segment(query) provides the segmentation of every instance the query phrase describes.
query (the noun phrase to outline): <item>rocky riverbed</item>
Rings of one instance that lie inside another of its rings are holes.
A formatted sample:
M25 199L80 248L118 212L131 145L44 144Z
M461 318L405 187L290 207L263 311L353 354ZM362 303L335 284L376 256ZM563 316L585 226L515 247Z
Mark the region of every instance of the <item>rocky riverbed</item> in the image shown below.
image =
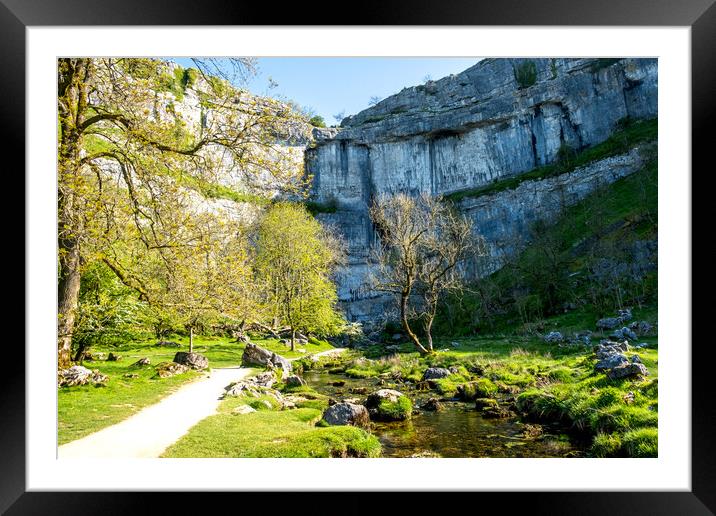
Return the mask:
M412 417L408 421L392 422L370 422L369 431L378 437L382 444L382 457L409 457L413 456L436 457L576 457L583 455L583 447L555 429L545 426L521 423L517 417L497 418L488 418L475 408L475 404L443 399L438 401L439 409L434 411L434 392L415 389L406 390L404 384L400 389L412 399L415 407ZM363 402L369 393L381 388L390 386L378 385L375 378L358 379L322 370L305 371L304 378L310 387L336 401Z

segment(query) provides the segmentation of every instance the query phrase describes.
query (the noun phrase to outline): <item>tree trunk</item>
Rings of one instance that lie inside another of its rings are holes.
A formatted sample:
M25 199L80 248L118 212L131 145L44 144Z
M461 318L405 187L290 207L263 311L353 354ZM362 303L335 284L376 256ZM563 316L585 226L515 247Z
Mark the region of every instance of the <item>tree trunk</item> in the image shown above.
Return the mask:
M429 316L429 318L426 324L425 325L425 330L427 342L427 347L430 352L434 351L433 350L433 341L431 333L432 324L434 319L434 316Z
M74 325L79 298L80 282L80 255L79 246L76 242L68 249L64 249L66 252L61 255L60 264L60 279L58 287L58 368L64 368L69 367L71 360L71 348ZM63 250L62 245L59 250Z
M293 327L292 329L291 336L291 351L295 351L295 341L296 331Z
M189 331L190 331L189 352L192 353L193 353L193 326L190 326Z
M419 350L421 354L428 354L429 352L420 342L416 334L412 330L409 325L407 317L407 305L409 296L409 292L407 293L401 293L401 320L402 326L414 344Z
M72 338L79 299L81 273L80 264L80 237L83 231L82 219L78 215L77 210L78 194L75 182L79 172L77 168L80 146L80 134L77 127L81 120L83 108L86 104L86 92L81 84L87 73L87 60L61 59L58 77L58 101L60 136L58 156L58 240L59 275L58 282L58 324L57 328L58 340L58 369L70 366Z

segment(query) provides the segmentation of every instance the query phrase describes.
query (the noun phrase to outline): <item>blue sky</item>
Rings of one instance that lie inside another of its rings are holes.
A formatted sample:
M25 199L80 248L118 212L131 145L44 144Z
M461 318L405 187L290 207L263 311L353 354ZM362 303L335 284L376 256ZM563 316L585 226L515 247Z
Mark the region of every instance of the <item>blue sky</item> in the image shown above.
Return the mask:
M305 107L310 107L323 117L328 125L336 123L333 115L345 110L346 117L369 107L369 100L374 96L384 98L399 91L404 87L423 83L426 75L436 80L452 73L458 73L474 64L481 58L436 58L324 57L258 58L258 73L245 87L256 94L290 99ZM185 67L194 66L190 58L173 58L177 63ZM269 89L269 78L279 85Z

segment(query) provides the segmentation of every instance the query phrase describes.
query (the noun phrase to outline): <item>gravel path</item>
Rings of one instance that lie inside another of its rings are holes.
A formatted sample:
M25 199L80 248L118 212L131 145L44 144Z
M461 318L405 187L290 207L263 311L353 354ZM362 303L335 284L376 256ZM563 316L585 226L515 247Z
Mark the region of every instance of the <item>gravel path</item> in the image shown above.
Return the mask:
M123 421L82 438L58 447L58 458L155 458L160 456L163 451L185 434L192 427L203 419L214 414L222 398L225 386L250 374L252 368L234 367L213 369L207 376L182 387L177 391L155 404L145 408ZM343 352L343 347L314 354L319 356Z

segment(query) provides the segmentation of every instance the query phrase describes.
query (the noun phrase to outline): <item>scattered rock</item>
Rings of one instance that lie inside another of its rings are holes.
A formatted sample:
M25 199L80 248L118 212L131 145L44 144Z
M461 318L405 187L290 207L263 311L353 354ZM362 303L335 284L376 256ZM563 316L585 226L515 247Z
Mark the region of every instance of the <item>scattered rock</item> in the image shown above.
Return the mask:
M609 318L604 318L597 321L596 325L597 329L602 330L608 330L613 329L619 326L622 322L617 318L611 317Z
M544 341L551 344L564 342L564 337L561 332L556 331L552 331L543 337Z
M495 419L499 419L506 418L510 417L514 415L511 411L503 407L497 406L499 407L488 407L483 409L481 414L484 418Z
M241 405L233 409L231 413L234 415L241 415L256 412L256 410L250 406L248 405Z
M368 410L365 406L344 402L331 405L323 414L323 419L330 425L349 425L361 427L368 427L370 423L370 419Z
M538 424L525 424L524 427L523 434L524 438L529 439L533 439L542 435L543 433L543 427Z
M607 330L614 329L625 324L628 321L632 319L632 315L629 309L623 310L618 310L617 317L613 317L605 318L599 320L596 325L598 329L603 330Z
M629 362L626 356L620 353L613 353L604 358L595 364L595 370L600 371L604 371L620 367L624 365L629 363Z
M394 341L401 341L405 338L404 337L402 334L398 333L394 334L393 334L391 338Z
M631 391L630 391L623 396L623 400L626 404L630 404L634 402L635 400L635 393Z
M625 352L629 350L628 344L626 341L620 342L615 342L607 340L602 340L599 345L595 348L595 352L597 356L597 358L601 359L611 354L616 353Z
M156 346L161 347L181 348L181 344L171 341L160 341L156 343Z
M442 458L442 456L441 455L434 452L425 450L426 451L423 451L417 452L409 456L408 458Z
M115 355L114 353L110 352L107 358L107 361L120 361L122 360L122 356L120 355Z
M308 384L307 383L304 379L297 375L290 375L284 379L285 386L292 387L304 386Z
M150 365L150 361L148 357L144 357L132 364L132 367L139 367L146 366Z
M175 375L180 374L187 372L190 368L187 366L173 362L163 362L156 365L156 375L161 378L167 378Z
M592 332L589 330L584 330L586 331L576 332L574 335L573 342L578 344L591 345L591 338Z
M344 387L346 382L343 380L341 380L339 381L330 382L330 385L336 387Z
M123 375L124 378L133 379L139 378L140 375L137 373L127 373Z
M633 355L631 358L631 362L634 363L640 363L642 362L639 356L637 355Z
M354 394L365 395L369 392L367 387L352 387L354 388L350 388L349 392L353 393Z
M277 380L276 376L272 371L268 371L257 374L249 379L250 382L261 387L271 388L275 384Z
M632 323L627 327L641 336L651 333L653 329L652 325L646 321L636 321Z
M451 373L449 369L444 368L434 367L429 367L424 373L422 377L423 381L430 380L439 379L448 377Z
M643 342L634 346L635 349L641 349L646 348L649 346L648 343Z
M66 369L58 371L58 387L73 386L90 384L99 385L103 385L108 381L108 377L102 374L97 370L93 371L82 366L76 365Z
M401 392L391 389L382 389L370 394L367 399L365 405L369 410L370 417L377 420L390 421L396 421L410 419L412 412L412 402Z
M642 363L627 363L626 365L614 368L607 372L607 377L612 380L642 376L648 376L648 370Z
M208 368L208 358L203 355L197 353L189 352L183 352L179 351L181 352L177 352L174 358L174 362L180 364L185 365L193 369L202 370Z
M284 376L287 376L291 373L292 369L290 362L286 359L277 354L251 343L246 345L242 358L242 365L259 365L271 368L281 368Z
M433 411L440 411L444 409L444 407L437 398L432 397L427 400L427 402L423 404L421 408L424 410Z
M475 407L477 410L492 409L497 409L499 406L497 400L490 398L476 398L475 401Z
M461 344L460 343L456 341L452 341L450 344L451 346L455 348L460 347Z
M255 376L246 380L232 383L225 387L224 397L231 397L244 396L256 398L263 396L268 396L272 398L284 409L288 404L279 391L265 385L261 385ZM269 402L270 408L274 408ZM265 405L264 400L261 402Z
M636 334L632 330L627 327L623 327L623 328L615 330L610 336L622 340L626 340L624 339L635 340L638 338Z
M617 315L620 320L624 322L632 319L632 313L630 309L622 309L624 310L619 310L617 311Z

